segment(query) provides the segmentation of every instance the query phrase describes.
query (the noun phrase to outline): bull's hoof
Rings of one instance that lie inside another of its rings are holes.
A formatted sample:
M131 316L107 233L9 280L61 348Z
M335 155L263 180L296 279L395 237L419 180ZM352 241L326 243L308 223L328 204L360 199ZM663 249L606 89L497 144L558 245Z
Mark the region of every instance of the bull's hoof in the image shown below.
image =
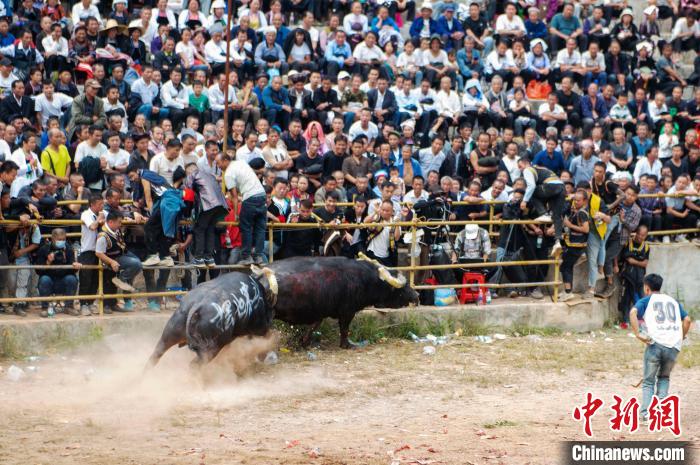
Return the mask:
M345 349L353 349L357 348L357 347L349 342L349 340L341 340L340 344L340 348Z

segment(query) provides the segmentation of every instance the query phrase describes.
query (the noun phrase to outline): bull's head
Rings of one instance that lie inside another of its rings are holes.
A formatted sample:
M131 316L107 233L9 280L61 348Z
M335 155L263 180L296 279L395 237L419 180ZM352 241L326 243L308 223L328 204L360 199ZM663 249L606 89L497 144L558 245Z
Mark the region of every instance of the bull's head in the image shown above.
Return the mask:
M251 265L251 271L254 277L259 280L265 289L267 303L272 307L274 307L276 303L278 292L278 283L275 275L273 271L266 267L260 268L254 265Z
M371 259L363 253L361 251L358 255L360 261L366 261L374 265L378 268L378 273L381 280L387 282L391 286L395 288L403 288L406 284L406 279L403 275L393 276L386 267L385 267L375 259Z

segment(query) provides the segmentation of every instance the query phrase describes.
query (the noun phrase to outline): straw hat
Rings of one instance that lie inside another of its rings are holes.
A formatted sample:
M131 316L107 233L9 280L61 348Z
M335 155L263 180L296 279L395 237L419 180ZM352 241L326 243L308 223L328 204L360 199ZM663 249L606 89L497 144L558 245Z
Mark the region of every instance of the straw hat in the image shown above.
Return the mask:
M126 34L127 32L127 28L123 25L119 24L115 19L109 19L100 31L101 32L105 33L113 29L117 29L119 34Z

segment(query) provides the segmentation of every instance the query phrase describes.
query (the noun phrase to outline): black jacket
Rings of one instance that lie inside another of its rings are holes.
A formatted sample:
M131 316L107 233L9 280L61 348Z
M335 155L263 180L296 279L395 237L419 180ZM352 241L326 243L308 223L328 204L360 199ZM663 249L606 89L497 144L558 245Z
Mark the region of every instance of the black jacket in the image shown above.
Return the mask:
M53 265L70 265L76 261L75 253L69 242L67 240L64 249L56 249L50 241L40 246L36 255L37 259L36 263L39 265L43 265L47 264L47 258L50 253L54 253L54 258ZM41 276L45 275L55 279L59 279L69 275L75 275L76 271L72 269L37 269L37 273Z
M162 78L162 82L167 82L170 78L170 71L176 67L181 67L181 60L179 55L173 52L172 54L168 56L163 51L159 51L154 57L153 62L153 67L161 72Z
M314 109L314 105L313 101L312 92L307 89L304 89L301 97L302 101L302 108L307 110ZM292 90L289 91L290 106L294 109L298 98L296 94L297 93Z
M18 116L29 119L30 121L34 121L34 107L31 98L23 96L21 99L21 104L18 104L13 94L11 93L0 102L0 116L5 124L10 124L13 119Z
M389 110L389 113L395 113L398 109L398 107L394 93L391 90L387 89L385 93L381 108L383 110ZM378 97L378 89L371 89L367 94L368 107L374 112L376 104Z
M618 55L618 63L620 74L629 75L630 73L630 60L627 54L620 52ZM609 52L605 54L605 64L607 73L612 73L613 67L613 56Z

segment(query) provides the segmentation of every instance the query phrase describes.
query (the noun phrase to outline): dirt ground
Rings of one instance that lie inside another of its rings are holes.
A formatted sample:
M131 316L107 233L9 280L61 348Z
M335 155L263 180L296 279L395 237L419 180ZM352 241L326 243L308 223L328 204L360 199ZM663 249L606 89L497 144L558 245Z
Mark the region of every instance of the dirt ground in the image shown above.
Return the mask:
M16 383L6 378L10 361L0 361L5 372L0 376L0 464L165 464L180 465L248 464L391 465L414 464L506 464L510 465L561 464L560 441L585 439L581 424L572 420L572 409L582 403L587 390L606 400L605 410L593 422L595 439L673 439L670 433L612 433L607 425L613 393L626 399L642 392L631 386L640 380L643 345L617 329L589 334L513 337L487 344L470 337L454 337L432 355L423 354L424 345L406 340L388 340L349 352L331 347L312 350L318 358L310 361L306 352L281 351L278 365L254 363L256 353L265 353L274 341L241 341L221 356L202 376L188 368L193 355L186 348L170 350L156 369L144 375L141 369L159 335L110 336L90 347L21 364L39 367ZM700 334L693 333L672 375L671 390L681 396L682 438L697 443L700 409Z

